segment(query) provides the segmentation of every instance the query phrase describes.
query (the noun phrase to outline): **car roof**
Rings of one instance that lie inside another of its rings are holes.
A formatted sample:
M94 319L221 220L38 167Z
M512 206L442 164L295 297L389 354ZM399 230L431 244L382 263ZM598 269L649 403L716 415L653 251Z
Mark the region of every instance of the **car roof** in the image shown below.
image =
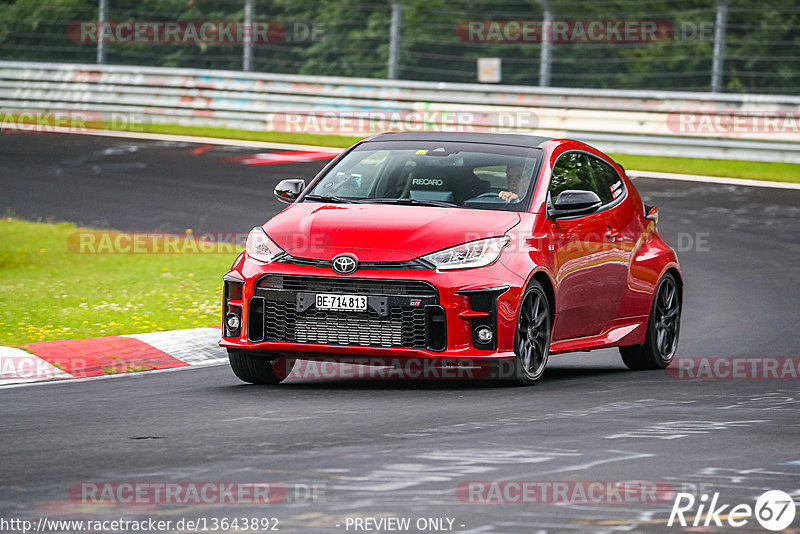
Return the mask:
M540 148L545 143L554 138L550 138L530 135L491 133L457 132L397 132L379 134L364 140L368 143L390 141L421 141L466 142L503 145L516 146L530 148Z

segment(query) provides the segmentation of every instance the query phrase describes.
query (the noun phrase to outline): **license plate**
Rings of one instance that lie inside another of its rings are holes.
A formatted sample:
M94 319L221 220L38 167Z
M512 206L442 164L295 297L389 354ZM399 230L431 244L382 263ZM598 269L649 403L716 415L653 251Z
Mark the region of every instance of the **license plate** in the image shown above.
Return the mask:
M367 296L361 295L327 294L316 294L315 303L316 309L321 310L344 311L367 311Z

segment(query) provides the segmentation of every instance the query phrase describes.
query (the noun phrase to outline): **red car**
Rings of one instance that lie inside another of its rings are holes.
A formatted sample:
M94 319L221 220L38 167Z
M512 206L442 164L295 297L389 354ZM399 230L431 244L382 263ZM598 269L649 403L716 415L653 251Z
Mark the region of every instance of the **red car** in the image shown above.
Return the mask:
M224 321L221 345L227 348L232 369L241 380L252 383L278 383L289 371L275 361L301 359L352 360L359 357L395 363L413 359L434 365L487 369L518 384L531 385L541 378L550 354L619 347L624 363L631 369L661 369L669 365L677 348L682 297L682 280L676 253L661 238L656 228L657 208L646 206L621 166L601 152L579 141L520 135L459 133L388 133L358 142L329 163L306 188L304 180L284 180L275 188L275 196L291 205L250 233L245 249L224 278Z

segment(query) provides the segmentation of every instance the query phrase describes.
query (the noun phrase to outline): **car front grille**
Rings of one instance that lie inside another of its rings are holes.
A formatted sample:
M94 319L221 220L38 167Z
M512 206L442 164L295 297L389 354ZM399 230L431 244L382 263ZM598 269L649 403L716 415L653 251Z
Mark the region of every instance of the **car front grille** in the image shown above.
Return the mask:
M251 341L306 343L347 346L410 348L418 349L445 350L444 310L439 304L437 290L427 282L298 276L266 275L256 283L256 295L250 300L249 329L248 335ZM367 295L371 301L368 311L341 311L319 310L312 304L315 293L333 293ZM302 304L305 297L307 304Z

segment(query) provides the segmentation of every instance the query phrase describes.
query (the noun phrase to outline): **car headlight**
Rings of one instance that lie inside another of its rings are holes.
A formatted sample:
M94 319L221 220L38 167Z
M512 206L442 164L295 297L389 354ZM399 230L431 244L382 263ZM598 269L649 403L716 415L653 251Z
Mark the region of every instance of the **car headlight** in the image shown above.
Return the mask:
M421 258L431 263L439 270L460 269L483 267L494 263L499 257L503 249L509 244L510 239L507 235L502 237L490 238L469 242L424 256Z
M250 232L247 238L245 250L247 255L251 258L262 262L269 263L285 252L265 233L262 227L254 227Z

